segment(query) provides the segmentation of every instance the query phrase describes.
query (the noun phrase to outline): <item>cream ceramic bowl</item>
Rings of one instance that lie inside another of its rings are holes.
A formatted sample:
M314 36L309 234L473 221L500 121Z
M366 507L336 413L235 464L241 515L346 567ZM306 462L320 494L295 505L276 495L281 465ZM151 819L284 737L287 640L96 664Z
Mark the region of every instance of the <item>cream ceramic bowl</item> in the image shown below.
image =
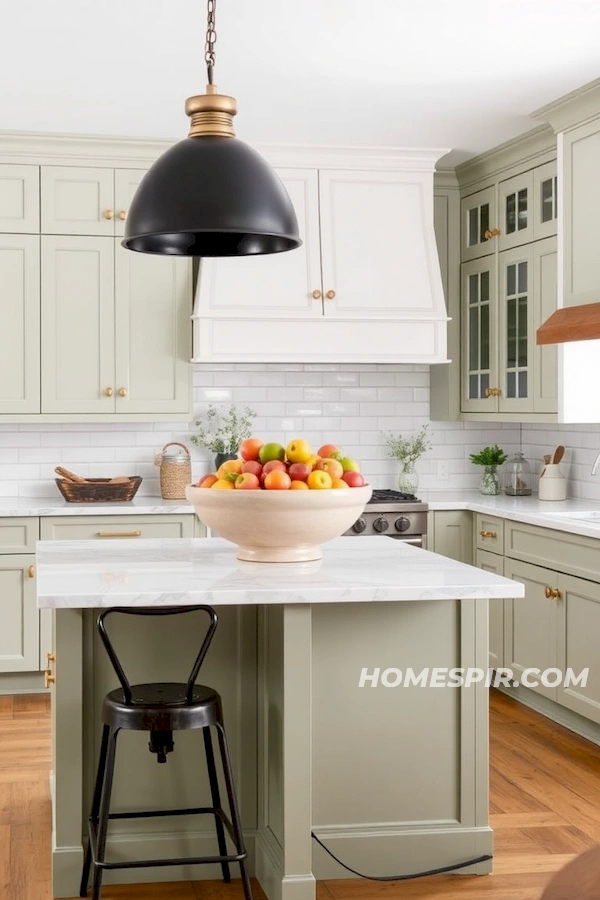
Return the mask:
M185 497L193 506L200 520L222 537L238 545L237 558L257 562L297 562L319 559L323 556L319 545L344 533L360 516L372 493L370 484L359 488L297 491L235 490L229 491L215 490L186 485Z

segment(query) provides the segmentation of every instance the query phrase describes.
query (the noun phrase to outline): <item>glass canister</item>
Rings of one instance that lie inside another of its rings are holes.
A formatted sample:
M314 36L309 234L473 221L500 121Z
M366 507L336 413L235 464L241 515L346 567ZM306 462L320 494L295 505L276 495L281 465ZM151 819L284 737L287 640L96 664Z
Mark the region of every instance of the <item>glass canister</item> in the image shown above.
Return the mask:
M527 496L532 494L532 474L530 464L525 458L523 453L520 451L506 461L504 465L504 490L505 494L515 496Z

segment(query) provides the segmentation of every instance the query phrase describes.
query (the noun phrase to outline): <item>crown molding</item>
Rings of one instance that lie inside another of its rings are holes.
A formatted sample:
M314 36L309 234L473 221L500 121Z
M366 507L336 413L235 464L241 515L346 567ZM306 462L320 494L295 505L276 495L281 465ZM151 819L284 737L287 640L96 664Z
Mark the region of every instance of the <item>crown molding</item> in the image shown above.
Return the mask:
M584 123L600 115L600 79L596 79L531 113L532 118L549 123L556 133L565 131Z
M513 168L517 167L522 171L528 164L532 167L556 158L557 152L556 137L551 127L545 123L522 135L512 139L461 164L455 170L461 189L471 186L485 179L497 179L501 176L509 177Z

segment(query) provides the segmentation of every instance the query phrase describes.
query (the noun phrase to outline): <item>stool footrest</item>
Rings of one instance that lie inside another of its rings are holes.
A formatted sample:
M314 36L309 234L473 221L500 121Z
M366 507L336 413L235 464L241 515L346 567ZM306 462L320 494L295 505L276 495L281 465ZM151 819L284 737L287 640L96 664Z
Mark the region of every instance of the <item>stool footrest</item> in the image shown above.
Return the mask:
M247 859L247 853L227 856L197 857L192 857L161 859L155 859L136 861L114 863L106 862L99 862L94 859L94 865L98 868L108 870L120 869L141 868L164 867L175 865L217 864L239 862Z
M191 808L168 810L156 810L132 812L112 813L107 817L110 819L143 818L189 815L200 814L213 814L220 812L213 807L199 807L197 808Z

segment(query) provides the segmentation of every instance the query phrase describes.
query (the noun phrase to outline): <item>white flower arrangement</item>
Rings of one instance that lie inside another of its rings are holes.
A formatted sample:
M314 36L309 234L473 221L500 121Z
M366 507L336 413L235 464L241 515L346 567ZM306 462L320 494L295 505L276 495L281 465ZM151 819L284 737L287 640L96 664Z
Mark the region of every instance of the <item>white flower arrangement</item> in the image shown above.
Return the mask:
M246 405L240 412L233 403L225 414L216 407L210 404L203 420L197 420L195 424L199 431L190 437L191 442L197 446L204 447L214 453L236 453L242 441L250 437L252 432L252 424L257 415L253 409Z
M388 451L388 456L397 460L402 463L414 462L424 453L431 449L432 445L427 436L427 430L429 425L425 424L416 435L409 438L405 438L400 435L396 435L391 432L382 432Z

